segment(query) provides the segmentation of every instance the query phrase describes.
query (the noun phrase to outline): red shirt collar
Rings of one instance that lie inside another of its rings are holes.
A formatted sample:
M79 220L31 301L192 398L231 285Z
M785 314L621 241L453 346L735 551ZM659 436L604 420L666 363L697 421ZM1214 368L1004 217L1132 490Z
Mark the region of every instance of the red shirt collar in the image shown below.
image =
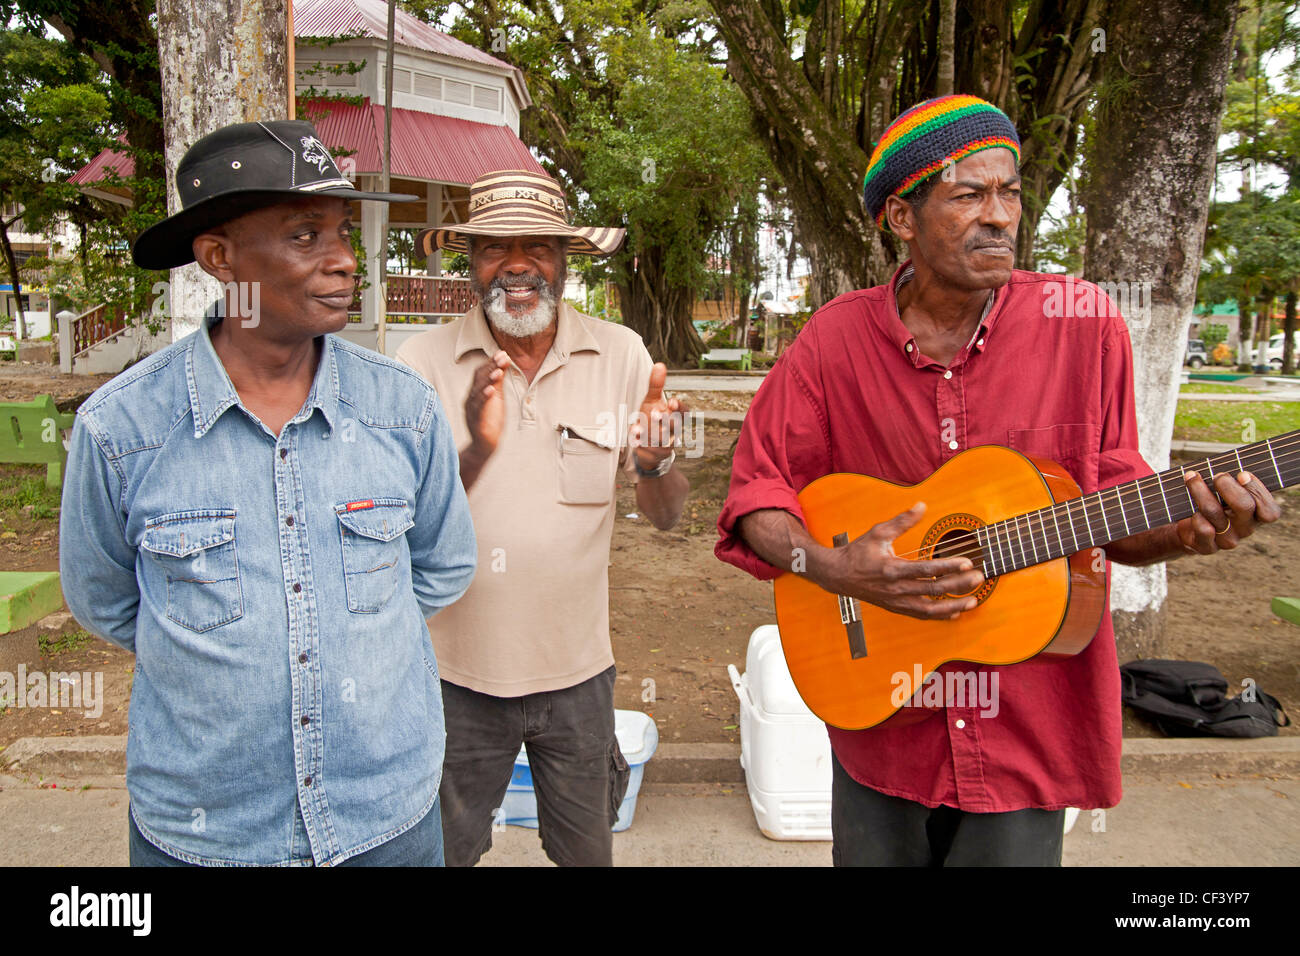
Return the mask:
M911 281L913 261L909 258L900 264L888 283L888 296L891 308L883 315L885 333L898 349L907 354L913 366L919 368L934 363L924 362L914 337L902 322L897 297L897 288L905 281ZM984 352L991 332L1006 300L1008 284L994 290L994 296L984 315L979 328L968 346L957 355L952 364L954 368L964 363L973 351Z

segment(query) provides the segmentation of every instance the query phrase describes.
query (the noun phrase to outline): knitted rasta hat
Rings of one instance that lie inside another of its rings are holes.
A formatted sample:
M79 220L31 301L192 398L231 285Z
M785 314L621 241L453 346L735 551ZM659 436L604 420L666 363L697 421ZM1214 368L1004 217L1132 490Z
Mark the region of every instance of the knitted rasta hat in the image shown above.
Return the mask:
M971 95L951 95L923 102L905 111L888 126L873 150L864 181L864 203L879 227L883 228L885 201L889 195L905 196L933 174L975 152L993 148L1008 148L1019 162L1019 140L1015 127L1005 113L986 101Z

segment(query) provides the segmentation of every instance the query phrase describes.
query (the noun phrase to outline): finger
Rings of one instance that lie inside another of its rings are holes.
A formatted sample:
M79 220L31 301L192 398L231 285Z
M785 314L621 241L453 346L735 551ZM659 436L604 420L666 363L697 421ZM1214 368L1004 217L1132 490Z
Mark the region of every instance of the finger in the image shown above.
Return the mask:
M491 362L495 364L498 368L503 370L509 366L510 362L509 356L504 350L500 350L492 356Z
M1216 487L1233 515L1233 525L1239 537L1248 536L1254 529L1257 523L1264 523L1275 520L1280 516L1280 511L1271 495L1253 474L1243 471L1237 475L1235 480L1229 480L1224 475L1222 483L1216 482Z
M866 534L875 538L886 548L888 553L892 553L890 546L900 535L917 524L925 513L926 507L924 502L918 502L910 508L888 520L874 526Z
M974 609L978 602L972 597L943 598L937 601L921 597L905 597L899 599L891 609L916 618L928 620L954 619L963 613Z
M667 375L667 366L663 363L655 363L650 374L649 387L642 405L659 403L662 399Z
M920 577L910 576L899 579L891 586L895 593L941 598L948 595L956 596L965 595L982 585L984 581L982 573L977 570L969 570L959 573L951 573L930 577Z
M1231 525L1218 498L1197 472L1188 472L1185 477L1187 489L1198 512L1208 522L1211 535L1219 535ZM1204 532L1204 526L1197 521L1198 537Z

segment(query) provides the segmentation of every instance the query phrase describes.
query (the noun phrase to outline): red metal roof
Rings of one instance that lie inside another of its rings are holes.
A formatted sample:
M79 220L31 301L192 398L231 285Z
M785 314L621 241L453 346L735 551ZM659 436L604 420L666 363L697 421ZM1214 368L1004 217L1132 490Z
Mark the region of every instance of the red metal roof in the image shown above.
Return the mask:
M392 111L392 176L466 185L494 170L519 169L540 172L545 171L509 127L482 123L395 107ZM353 151L350 157L355 163L356 174L381 172L384 108L365 99L362 106L316 101L304 104L300 116L311 119L327 146Z
M387 36L387 0L296 0L293 7L295 37L343 37L364 36L384 40ZM394 40L396 44L514 71L515 67L435 29L399 7L395 11Z
M103 151L92 159L90 163L69 177L70 184L85 185L97 182L105 178L111 169L115 169L120 177L129 179L134 173L134 164L132 158L115 150L109 149ZM118 139L125 144L125 135Z
M392 126L393 154L391 176L469 186L487 172L514 169L545 172L510 128L394 107ZM311 101L304 103L299 116L312 122L328 147L349 150L355 174L381 173L384 108L366 100L359 106L330 101ZM133 162L128 156L109 149L96 156L89 164L69 178L71 183L85 185L101 180L111 166L124 178L133 175Z

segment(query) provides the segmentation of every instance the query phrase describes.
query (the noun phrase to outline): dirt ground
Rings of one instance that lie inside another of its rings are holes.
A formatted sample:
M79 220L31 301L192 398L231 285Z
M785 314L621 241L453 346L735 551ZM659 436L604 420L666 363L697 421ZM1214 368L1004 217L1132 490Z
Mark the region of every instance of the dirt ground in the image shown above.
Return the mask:
M738 705L725 668L732 662L743 672L748 637L756 627L775 622L771 585L759 582L714 558L715 524L729 481L731 451L740 423L709 420L705 426L702 458L678 458L693 487L682 522L671 532L660 532L636 514L633 487L620 484L610 570L611 635L618 671L615 706L649 712L658 724L661 740L673 742L739 742ZM1246 678L1280 699L1291 714L1300 716L1300 631L1274 617L1268 608L1271 597L1300 590L1300 488L1282 494L1283 521L1258 533L1235 552L1169 564L1168 657L1211 662L1225 674L1234 689ZM43 651L31 653L27 671L104 671L106 696L102 714L92 719L79 712L11 707L0 713L0 748L20 737L125 733L132 655L97 640L74 637L63 646L53 631ZM58 567L57 517L20 512L0 524L0 570L52 570ZM0 370L0 401L23 400L50 390L63 407L94 390L85 378L39 376L10 368ZM746 407L748 395L699 392L691 396L694 408L736 411ZM79 626L69 620L60 633L75 636ZM1282 734L1300 733L1295 726L1281 729ZM0 470L22 470L22 466L0 466Z

